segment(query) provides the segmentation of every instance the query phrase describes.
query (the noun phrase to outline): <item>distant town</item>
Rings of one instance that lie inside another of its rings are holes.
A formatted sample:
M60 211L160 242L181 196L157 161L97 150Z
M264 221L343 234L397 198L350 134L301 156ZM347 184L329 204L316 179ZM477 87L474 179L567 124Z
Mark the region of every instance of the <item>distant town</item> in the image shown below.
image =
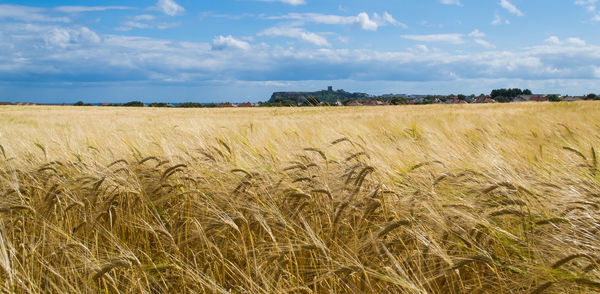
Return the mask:
M201 103L195 102L173 103L164 102L146 103L139 101L132 101L124 103L98 103L94 104L81 101L71 104L57 104L61 105L88 106L113 106L136 107L174 107L185 108L250 107L281 107L338 106L374 106L397 105L444 104L504 103L517 102L557 102L564 101L569 102L587 100L600 100L600 96L593 93L583 96L573 96L557 94L535 94L529 89L522 90L517 88L501 89L492 90L490 94L470 95L459 94L441 95L386 94L377 96L358 92L350 93L341 89L335 90L330 86L325 90L310 92L274 92L268 101L255 103L248 102L240 103ZM24 102L0 102L0 105L58 105Z

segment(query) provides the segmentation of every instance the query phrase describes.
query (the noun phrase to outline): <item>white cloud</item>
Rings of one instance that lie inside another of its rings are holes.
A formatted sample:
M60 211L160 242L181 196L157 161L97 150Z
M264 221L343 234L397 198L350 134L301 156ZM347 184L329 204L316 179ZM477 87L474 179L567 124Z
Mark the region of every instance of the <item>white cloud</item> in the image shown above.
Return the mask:
M213 43L212 48L215 50L221 50L231 48L239 49L244 50L249 50L251 47L249 43L235 38L230 35L225 37L223 36L216 37L213 39Z
M158 1L154 7L154 9L157 9L170 16L173 16L181 14L185 12L185 9L174 1L175 0L158 0Z
M476 29L470 33L469 34L468 36L472 37L479 38L485 37L485 33L481 32L477 29Z
M98 44L101 40L97 34L86 27L63 28L61 27L53 27L43 33L43 36L46 47L54 47L65 48L73 46L80 46L83 44Z
M494 18L491 23L493 25L500 25L504 23L505 24L510 24L510 22L509 20L505 20L497 13L495 13L494 16Z
M75 13L92 12L110 10L128 10L133 9L132 7L122 6L59 6L54 8L54 10L67 13Z
M5 4L0 4L0 19L10 19L28 22L61 22L66 23L70 22L70 19L66 17L52 17L44 14L45 10L41 8L17 5Z
M258 34L259 36L282 37L293 38L302 40L302 41L316 45L316 46L327 47L331 46L327 39L322 36L312 32L308 32L300 28L294 27L272 27L263 31Z
M375 21L371 20L368 14L364 12L362 12L358 14L357 18L357 22L363 30L377 30L378 26L378 25Z
M306 1L304 0L261 0L259 1L268 2L279 2L292 5L294 6L301 5L305 5L306 3Z
M574 2L577 6L578 5L586 7L587 10L591 12L595 12L596 10L596 4L597 0L577 0Z
M501 6L509 12L518 16L522 16L524 15L517 7L507 0L501 0L500 3Z
M598 2L598 0L576 0L574 3L577 5L584 6L588 12L593 13L594 15L591 19L591 21L596 22L600 22L600 13L597 9L596 2Z
M379 14L375 13L373 15L374 20L377 24L379 26L384 26L388 24L395 26L398 26L403 28L407 28L407 25L403 23L396 20L392 15L387 12L385 12L380 16Z
M419 44L411 48L408 48L408 51L414 53L427 53L431 50L425 45L423 44Z
M464 34L430 34L426 35L403 35L400 37L407 39L418 41L427 42L443 42L448 43L459 44L464 42L463 38Z
M486 48L491 49L493 49L497 47L489 42L482 39L475 39L474 42Z
M556 36L551 36L545 40L546 43L554 45L560 45L561 43L560 39Z
M551 45L567 45L583 47L587 45L587 43L583 40L579 38L575 37L570 37L565 40L565 42L561 41L557 36L551 36L545 40L545 42Z
M155 22L156 16L147 14L143 14L141 15L137 15L130 17L128 21L122 22L120 26L115 29L121 31L129 31L133 29L150 29L154 28L162 30L171 28L175 27L180 24L176 22Z
M488 49L493 49L497 47L484 39L481 39L487 35L477 29L476 29L467 35L470 37L474 38L474 40L473 40L475 43Z
M455 5L460 6L461 4L460 0L440 0L441 3L447 5Z
M579 38L573 37L567 38L566 42L572 45L579 46L586 46L586 42L583 40Z
M316 13L292 13L281 16L268 17L268 19L288 19L321 24L340 25L355 25L364 30L369 30L376 31L380 26L391 25L403 27L407 27L405 24L400 22L393 18L393 16L387 12L385 12L381 15L374 13L372 18L365 12L361 12L356 16L348 16L332 15Z

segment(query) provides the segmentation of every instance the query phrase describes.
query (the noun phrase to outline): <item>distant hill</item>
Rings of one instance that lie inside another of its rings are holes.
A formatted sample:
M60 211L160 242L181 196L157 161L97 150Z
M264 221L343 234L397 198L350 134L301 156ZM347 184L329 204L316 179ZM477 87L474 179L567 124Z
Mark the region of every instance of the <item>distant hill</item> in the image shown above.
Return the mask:
M334 102L338 100L342 101L352 99L367 98L372 97L368 94L364 93L353 93L347 92L341 89L334 91L331 86L327 90L323 90L312 92L274 92L268 102L271 103L278 103L294 101L297 102L303 102L309 97L315 97L324 102Z

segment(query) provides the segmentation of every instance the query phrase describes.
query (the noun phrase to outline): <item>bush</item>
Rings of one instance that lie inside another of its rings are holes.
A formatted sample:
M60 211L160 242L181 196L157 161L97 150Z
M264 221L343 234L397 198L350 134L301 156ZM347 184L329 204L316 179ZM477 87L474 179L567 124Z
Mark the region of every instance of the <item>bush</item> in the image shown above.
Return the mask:
M131 107L143 107L146 105L143 102L139 101L130 101L132 102L128 102L122 105L122 106Z
M548 101L553 102L559 102L563 100L557 95L553 94L554 95L548 95Z

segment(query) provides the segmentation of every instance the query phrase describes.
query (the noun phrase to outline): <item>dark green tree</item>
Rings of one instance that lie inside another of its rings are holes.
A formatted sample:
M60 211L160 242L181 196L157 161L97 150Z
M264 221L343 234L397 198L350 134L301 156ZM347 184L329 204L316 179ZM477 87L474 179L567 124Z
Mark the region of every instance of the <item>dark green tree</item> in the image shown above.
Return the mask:
M491 91L490 97L500 102L497 98L497 97L501 96L505 99L509 100L504 102L509 102L513 100L515 98L520 95L525 94L523 90L516 88L512 88L514 89L495 89ZM532 91L528 91L529 94Z
M84 102L82 101L78 101L72 105L76 106L84 106Z
M393 105L402 105L407 104L407 100L401 97L395 97L391 99L390 102Z
M146 105L143 102L139 101L131 101L126 103L125 103L121 106L132 107L142 107Z
M553 95L548 95L547 97L548 101L553 102L558 102L563 100L560 98L561 97L555 94L551 94Z

